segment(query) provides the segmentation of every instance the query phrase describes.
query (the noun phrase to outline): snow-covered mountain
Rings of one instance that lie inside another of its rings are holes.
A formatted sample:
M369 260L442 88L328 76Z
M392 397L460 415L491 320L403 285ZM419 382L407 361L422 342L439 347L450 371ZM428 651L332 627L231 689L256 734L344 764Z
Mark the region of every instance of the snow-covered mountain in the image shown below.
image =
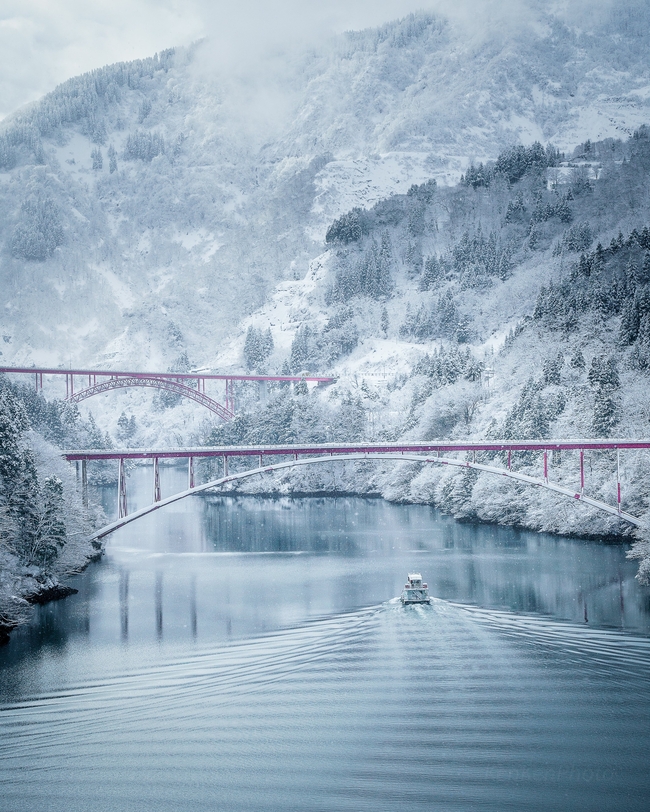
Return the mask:
M456 181L470 162L494 158L507 144L540 140L568 150L583 140L626 135L650 118L649 13L644 3L616 3L609 15L572 20L533 3L529 16L509 26L492 25L480 30L440 17L416 14L376 29L349 33L309 51L294 54L278 72L232 79L212 67L210 42L138 62L107 67L74 79L2 123L0 138L0 253L2 362L165 367L184 351L198 367L226 361L222 350L278 284L303 279L324 248L324 235L332 220L355 206L365 207L432 177L442 184Z

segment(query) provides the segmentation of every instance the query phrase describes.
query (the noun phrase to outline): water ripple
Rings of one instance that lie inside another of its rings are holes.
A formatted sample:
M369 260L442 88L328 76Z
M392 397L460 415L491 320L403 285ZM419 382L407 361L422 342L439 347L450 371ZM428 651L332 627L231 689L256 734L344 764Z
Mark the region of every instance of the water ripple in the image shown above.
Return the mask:
M0 714L0 808L17 812L64 808L70 812L152 810L363 810L541 810L646 810L650 783L645 767L650 701L647 689L649 641L628 635L436 601L430 606L403 607L397 602L308 623L285 631L168 660L158 667L89 681L2 707Z

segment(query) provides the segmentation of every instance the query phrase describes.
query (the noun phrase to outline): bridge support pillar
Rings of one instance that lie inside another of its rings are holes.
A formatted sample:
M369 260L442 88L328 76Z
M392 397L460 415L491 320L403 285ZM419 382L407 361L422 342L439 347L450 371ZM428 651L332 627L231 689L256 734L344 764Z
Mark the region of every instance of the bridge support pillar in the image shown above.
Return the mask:
M87 467L87 460L83 459L85 460L81 460L81 479L82 497L82 501L83 505L87 507L88 503L88 490Z
M125 472L124 459L120 457L118 467L118 519L125 518L128 512L127 507L126 479Z
M266 405L268 398L268 386L266 380L262 380L258 382L258 388L259 400L261 404Z
M156 457L154 457L153 462L153 473L154 477L153 488L153 498L154 502L161 502L161 489L160 485L159 464L159 459Z
M509 472L511 469L511 455L512 453L510 449L508 450L507 459L507 468Z
M617 508L619 515L621 512L621 492L620 469L620 449L617 449Z
M235 409L234 388L234 381L229 378L225 380L225 405L227 410L234 414Z
M581 494L585 493L584 492L585 481L584 464L584 450L580 450L580 482Z
M194 457L188 457L188 489L191 489L195 487L194 460Z
M548 452L544 449L543 456L544 481L548 483Z
M229 475L228 472L228 457L224 455L222 459L223 459L223 474L225 478Z

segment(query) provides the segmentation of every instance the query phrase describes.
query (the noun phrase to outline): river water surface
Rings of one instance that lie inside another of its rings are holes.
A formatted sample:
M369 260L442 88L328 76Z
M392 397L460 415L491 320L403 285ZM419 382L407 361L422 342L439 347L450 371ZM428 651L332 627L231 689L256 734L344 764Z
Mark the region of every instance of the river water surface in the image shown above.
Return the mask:
M456 522L425 506L401 506L364 498L273 499L194 496L123 528L108 540L106 558L72 580L80 594L46 606L0 650L0 810L8 812L134 812L370 810L489 811L646 810L650 807L650 603L648 590L638 586L623 547ZM402 607L396 600L408 571L421 571L435 599L430 607ZM136 468L129 480L132 510L150 501L150 471ZM182 471L162 468L164 496L183 487ZM113 512L114 489L105 489L107 513Z

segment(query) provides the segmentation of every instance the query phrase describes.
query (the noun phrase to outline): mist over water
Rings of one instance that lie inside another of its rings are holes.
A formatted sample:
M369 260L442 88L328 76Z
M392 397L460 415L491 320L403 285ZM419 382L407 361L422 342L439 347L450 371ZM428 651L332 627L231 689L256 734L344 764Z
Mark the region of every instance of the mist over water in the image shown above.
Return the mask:
M645 810L649 785L645 755L650 739L650 607L622 547L457 523L424 506L403 506L362 498L274 500L210 496L188 499L123 529L110 539L105 559L74 580L80 594L40 609L32 625L18 632L0 653L3 704L0 713L0 810L141 810L403 810L594 810ZM420 569L435 598L431 606L404 607L396 600L407 572ZM132 510L150 500L151 471L140 467L128 479ZM163 468L163 493L182 486L184 471ZM108 487L103 494L109 511L116 495Z

